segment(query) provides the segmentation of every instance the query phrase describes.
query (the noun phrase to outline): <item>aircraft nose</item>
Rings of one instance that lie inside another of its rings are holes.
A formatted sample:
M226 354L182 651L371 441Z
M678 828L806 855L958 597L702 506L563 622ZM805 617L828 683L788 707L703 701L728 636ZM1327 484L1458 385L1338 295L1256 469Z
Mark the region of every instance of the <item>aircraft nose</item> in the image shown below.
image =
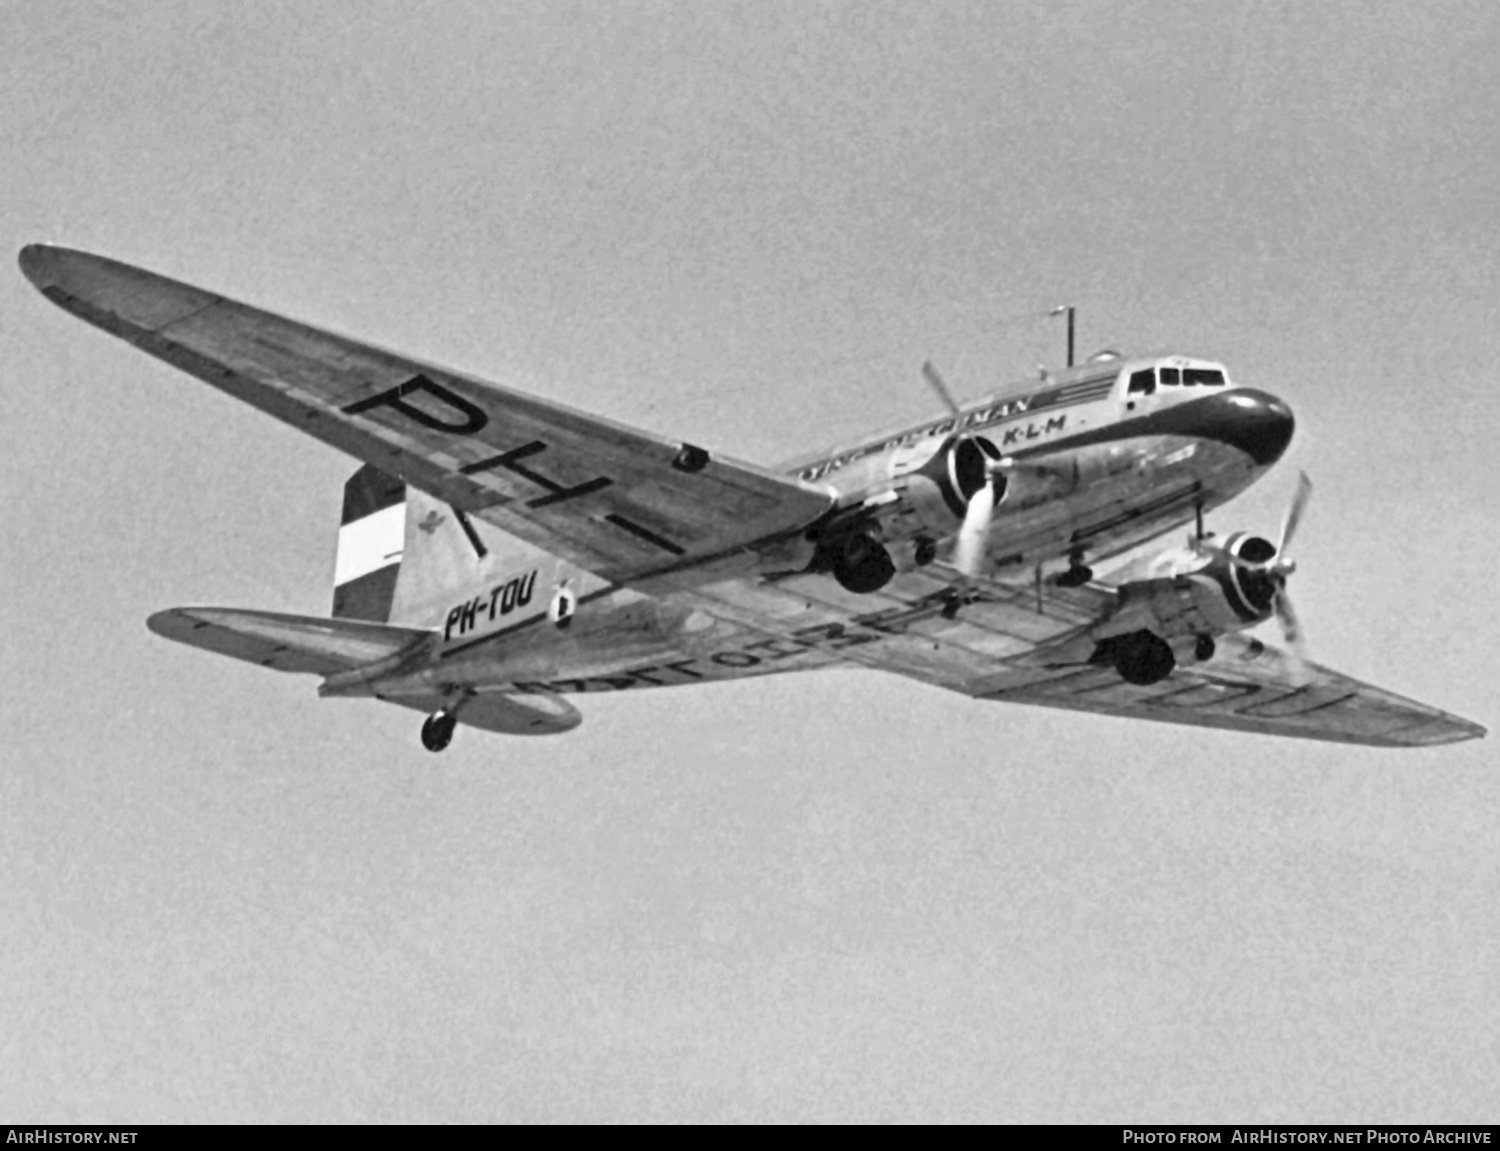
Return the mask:
M1285 451L1293 435L1295 420L1289 407L1277 397L1255 389L1236 388L1198 399L1167 410L1163 415L1164 431L1169 424L1172 432L1217 440L1242 450L1261 466L1267 466L1277 461Z
M1254 389L1237 389L1219 397L1231 410L1232 430L1226 441L1248 453L1260 466L1267 466L1279 460L1289 444L1295 428L1295 419L1289 406L1277 397Z

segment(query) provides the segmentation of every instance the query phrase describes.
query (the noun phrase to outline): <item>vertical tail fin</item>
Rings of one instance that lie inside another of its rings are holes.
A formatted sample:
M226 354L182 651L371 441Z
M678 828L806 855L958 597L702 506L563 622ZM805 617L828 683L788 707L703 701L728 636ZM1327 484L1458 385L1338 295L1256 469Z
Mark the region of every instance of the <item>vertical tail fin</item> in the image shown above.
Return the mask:
M460 600L491 588L497 581L546 567L542 585L551 585L558 561L546 552L414 488L406 492L404 558L394 593L390 622L419 627L442 627L450 608Z
M333 617L389 622L404 548L406 490L403 481L366 464L346 481L336 559Z
M546 568L541 585L549 588L558 578L558 561L543 550L463 513L367 463L346 482L337 553L333 616L426 628L441 627L452 605L503 579Z

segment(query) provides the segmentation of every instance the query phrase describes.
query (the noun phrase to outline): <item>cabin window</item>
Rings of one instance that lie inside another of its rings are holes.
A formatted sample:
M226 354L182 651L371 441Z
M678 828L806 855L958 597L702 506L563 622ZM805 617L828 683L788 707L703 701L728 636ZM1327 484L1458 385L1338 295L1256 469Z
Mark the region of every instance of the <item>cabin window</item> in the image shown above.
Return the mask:
M1148 395L1153 394L1156 386L1155 379L1155 370L1148 368L1131 374L1128 390L1130 394L1141 394Z
M1185 368L1183 374L1183 384L1190 386L1196 385L1207 386L1222 386L1225 381L1223 372L1215 369L1197 368Z
M1160 369L1160 383L1164 386L1177 386L1180 382L1180 369L1173 367L1164 367Z

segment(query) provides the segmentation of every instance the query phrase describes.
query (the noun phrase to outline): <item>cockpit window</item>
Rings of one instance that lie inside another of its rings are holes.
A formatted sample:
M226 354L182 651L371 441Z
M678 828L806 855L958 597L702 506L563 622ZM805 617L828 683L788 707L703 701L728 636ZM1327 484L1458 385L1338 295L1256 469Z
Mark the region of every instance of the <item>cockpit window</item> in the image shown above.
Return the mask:
M1183 374L1183 384L1190 386L1196 385L1207 386L1222 386L1225 381L1223 372L1215 369L1197 368L1185 368Z
M1132 394L1138 393L1148 395L1154 393L1155 387L1155 370L1149 368L1133 373L1130 378L1128 392Z
M1180 382L1180 372L1178 368L1172 367L1164 367L1160 369L1160 381L1163 386L1177 386Z

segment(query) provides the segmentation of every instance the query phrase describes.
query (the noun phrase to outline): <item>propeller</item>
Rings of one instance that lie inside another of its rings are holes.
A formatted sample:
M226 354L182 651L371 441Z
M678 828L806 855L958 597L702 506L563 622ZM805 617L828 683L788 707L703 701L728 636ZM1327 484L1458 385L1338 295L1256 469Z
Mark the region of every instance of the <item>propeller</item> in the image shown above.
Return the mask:
M952 561L955 568L971 580L978 575L988 540L995 502L993 482L986 482L971 498L962 524L959 530Z
M1312 492L1312 484L1306 473L1302 471L1299 475L1298 485L1291 502L1284 517L1280 535L1276 548L1278 557L1283 555L1300 522Z
M986 482L970 499L957 539L953 556L953 566L970 580L978 577L986 550L996 502L995 479L1008 464L1008 460L987 460L985 466ZM956 428L962 415L962 410L935 365L929 360L922 365L922 375L954 417ZM954 442L974 438L971 433L957 432Z
M929 360L922 365L922 374L944 404L957 419L961 414L961 409L942 377L933 363Z
M1292 681L1299 686L1311 681L1312 675L1308 662L1304 632L1287 589L1287 578L1297 570L1297 563L1286 555L1285 550L1290 544L1303 517L1312 493L1312 484L1307 473L1299 473L1298 484L1283 519L1279 538L1271 558L1260 563L1234 557L1234 562L1242 567L1265 573L1274 585L1273 610L1281 630L1291 664Z

